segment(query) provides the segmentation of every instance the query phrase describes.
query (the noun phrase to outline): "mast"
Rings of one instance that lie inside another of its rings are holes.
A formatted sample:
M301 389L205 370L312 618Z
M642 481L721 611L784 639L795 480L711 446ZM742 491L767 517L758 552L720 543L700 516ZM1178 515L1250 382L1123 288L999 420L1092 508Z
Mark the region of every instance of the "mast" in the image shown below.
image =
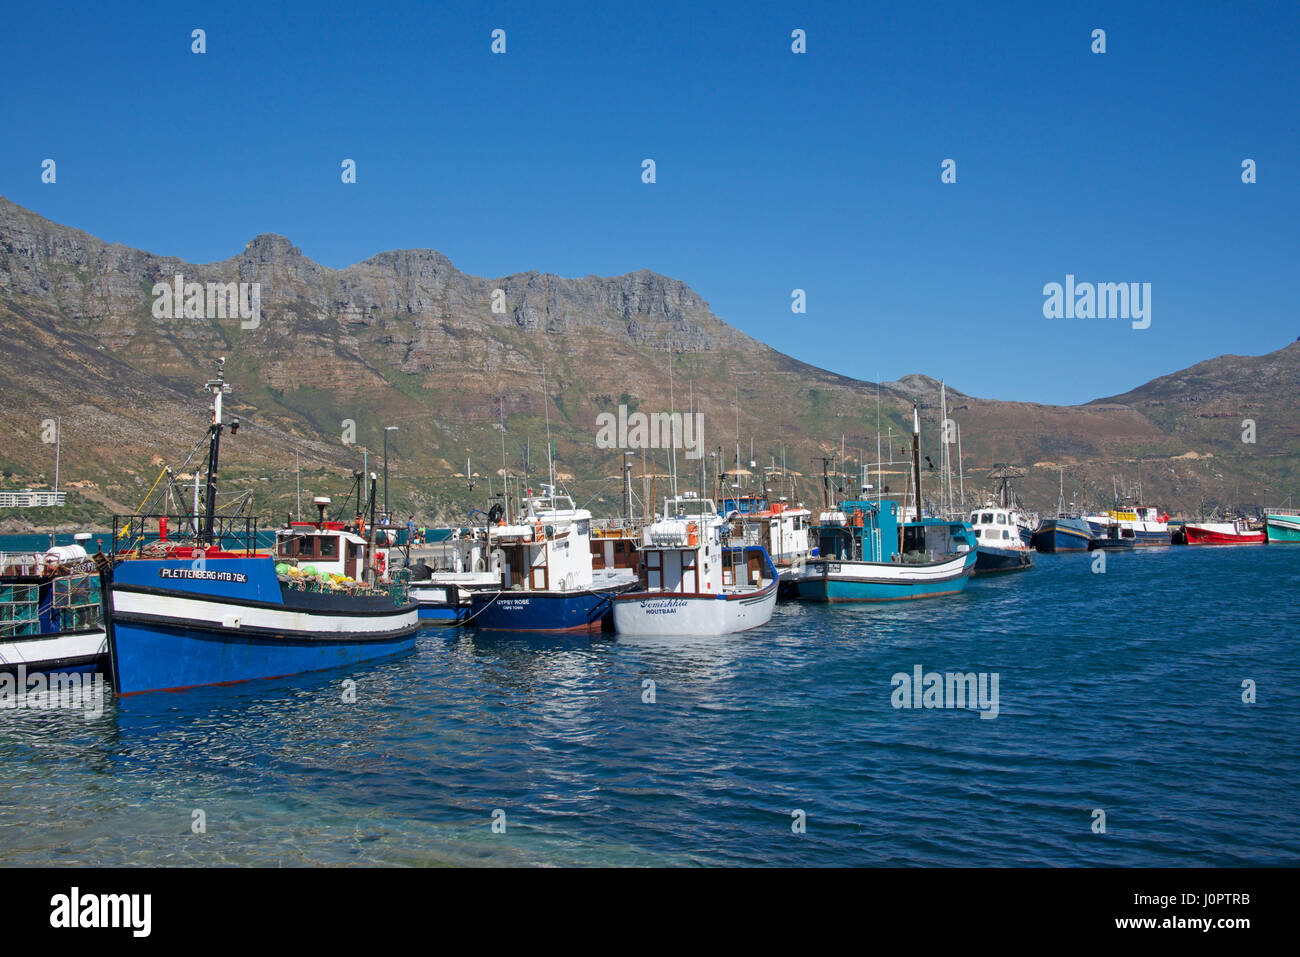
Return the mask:
M672 433L676 414L673 381L673 368L671 346L669 352L670 407L669 423L670 435L669 439L670 451L670 478L672 493L674 497L678 494L677 480L676 441L677 436Z
M960 426L958 423L957 428L958 460L959 482L959 492L963 509L965 508L964 487L964 475L962 459L962 450L960 432Z
M916 509L918 522L922 520L921 497L921 487L919 461L919 443L920 431L918 406L914 403L914 421L912 443L912 458Z
M500 403L498 407L499 417L499 426L501 433L502 468L504 497L504 519L509 526L510 522L510 510L507 463L505 439L505 426Z
M207 382L204 389L213 394L212 417L208 432L209 436L209 454L206 496L206 511L203 525L197 537L198 544L213 544L219 461L220 441L224 428L223 413L223 396L232 392L231 387L224 382L224 364L226 360L223 356L218 360L216 378ZM237 419L232 425L232 435L237 427Z
M375 514L378 477L375 473L370 473L369 512L369 521L367 531L368 535L366 559L365 577L367 585L373 585L375 581L375 563L376 541Z
M624 519L630 524L632 520L632 510L631 475L632 465L631 458L633 453L626 450L623 454L623 511Z
M555 473L553 461L553 453L551 433L549 418L549 400L547 378L544 364L543 363L544 395L544 406L546 422L547 440L548 474L550 486L551 510L555 510Z

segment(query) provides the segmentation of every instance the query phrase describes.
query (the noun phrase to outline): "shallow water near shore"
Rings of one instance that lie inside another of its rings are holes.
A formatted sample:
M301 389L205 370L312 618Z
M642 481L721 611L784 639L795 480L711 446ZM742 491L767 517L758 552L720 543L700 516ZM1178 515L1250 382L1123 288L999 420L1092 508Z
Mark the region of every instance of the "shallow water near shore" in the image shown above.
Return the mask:
M696 640L489 635L456 629L425 632L414 653L356 670L107 702L100 718L69 710L0 710L0 864L327 865L1294 865L1300 861L1299 673L1294 595L1300 592L1300 546L1147 549L1107 556L1107 572L1095 575L1088 555L1039 555L1033 571L974 579L963 596L883 606L779 605L771 625L742 635ZM998 715L991 720L965 708L894 708L892 676L922 671L998 673ZM1245 680L1257 686L1257 703L1242 703ZM1093 833L1095 810L1105 811L1106 833Z

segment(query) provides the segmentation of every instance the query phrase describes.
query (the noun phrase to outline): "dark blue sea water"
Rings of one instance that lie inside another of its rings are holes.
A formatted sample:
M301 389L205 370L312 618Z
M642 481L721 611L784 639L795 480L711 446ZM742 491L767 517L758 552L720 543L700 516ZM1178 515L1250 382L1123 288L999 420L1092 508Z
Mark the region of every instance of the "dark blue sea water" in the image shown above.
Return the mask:
M305 864L1227 865L1300 863L1300 668L1296 657L1300 545L1227 549L1173 548L1109 555L1106 573L1094 575L1087 555L1041 556L1030 573L973 581L963 596L895 606L849 607L780 606L769 627L741 635L701 641L500 637L457 631L430 632L412 655L353 672L113 701L97 720L74 712L0 711L0 864ZM999 715L990 721L969 710L892 708L892 674L923 670L999 673ZM344 677L356 679L356 703L342 701ZM1242 682L1256 682L1258 702L1242 703ZM1094 809L1105 810L1106 834L1092 832ZM206 815L206 834L191 833L195 810ZM806 833L792 831L793 811L806 813ZM643 703L643 680L655 681L655 702ZM504 811L505 833L492 831L495 810Z

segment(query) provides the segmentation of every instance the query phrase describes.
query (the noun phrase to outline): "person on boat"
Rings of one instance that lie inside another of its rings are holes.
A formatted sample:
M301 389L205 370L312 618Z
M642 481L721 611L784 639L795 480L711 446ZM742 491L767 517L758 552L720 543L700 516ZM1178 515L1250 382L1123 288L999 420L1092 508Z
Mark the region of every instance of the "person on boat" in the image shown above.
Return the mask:
M416 527L413 519L413 515L408 515L407 530L407 537L408 545L417 544L416 539Z

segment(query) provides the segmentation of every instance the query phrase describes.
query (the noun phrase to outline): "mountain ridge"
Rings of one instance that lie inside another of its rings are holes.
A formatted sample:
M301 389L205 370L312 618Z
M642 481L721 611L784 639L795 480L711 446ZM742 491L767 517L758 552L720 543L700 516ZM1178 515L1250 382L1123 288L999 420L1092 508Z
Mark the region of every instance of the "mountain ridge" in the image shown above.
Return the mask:
M882 422L900 453L913 399L922 402L926 452L938 451L938 381L920 371L876 385L789 357L722 320L690 285L644 268L612 277L567 278L534 270L492 278L463 273L437 249L387 250L339 270L319 265L284 235L260 232L236 255L214 263L194 264L99 239L0 199L0 435L9 438L0 455L1 486L49 481L37 427L50 413L64 419L66 467L79 474L103 472L103 492L125 503L149 481L140 463L183 454L204 431L204 401L195 391L223 354L235 389L231 407L248 422L230 462L234 470L279 469L260 497L278 507L285 499L283 467L295 447L309 460L313 483L324 485L359 465L358 448L341 441L351 421L359 444L378 448L385 425L398 425L389 468L404 507L448 519L474 498L450 474L450 462L500 460L499 420L506 423L508 469L517 473L524 438L541 448L548 416L562 469L593 484L594 502L618 508L599 483L617 470L618 451L595 448L595 416L623 405L652 409L695 407L705 414L707 446L731 467L738 439L745 465L752 436L755 459L815 474L843 442L852 472L874 456L878 387ZM961 425L968 478L1004 460L1030 467L1024 488L1042 503L1056 499L1056 466L1068 466L1081 493L1107 496L1117 473L1130 482L1149 460L1143 484L1175 509L1207 501L1243 501L1241 486L1265 496L1292 492L1296 475L1295 398L1279 385L1300 375L1300 348L1294 343L1265 356L1215 358L1112 396L1073 406L981 399L947 386L950 416ZM177 273L196 283L261 283L262 318L255 328L242 328L238 319L160 319L152 313L154 282L171 283ZM1259 442L1248 448L1227 419L1259 418ZM813 501L821 490L806 479L802 494Z

